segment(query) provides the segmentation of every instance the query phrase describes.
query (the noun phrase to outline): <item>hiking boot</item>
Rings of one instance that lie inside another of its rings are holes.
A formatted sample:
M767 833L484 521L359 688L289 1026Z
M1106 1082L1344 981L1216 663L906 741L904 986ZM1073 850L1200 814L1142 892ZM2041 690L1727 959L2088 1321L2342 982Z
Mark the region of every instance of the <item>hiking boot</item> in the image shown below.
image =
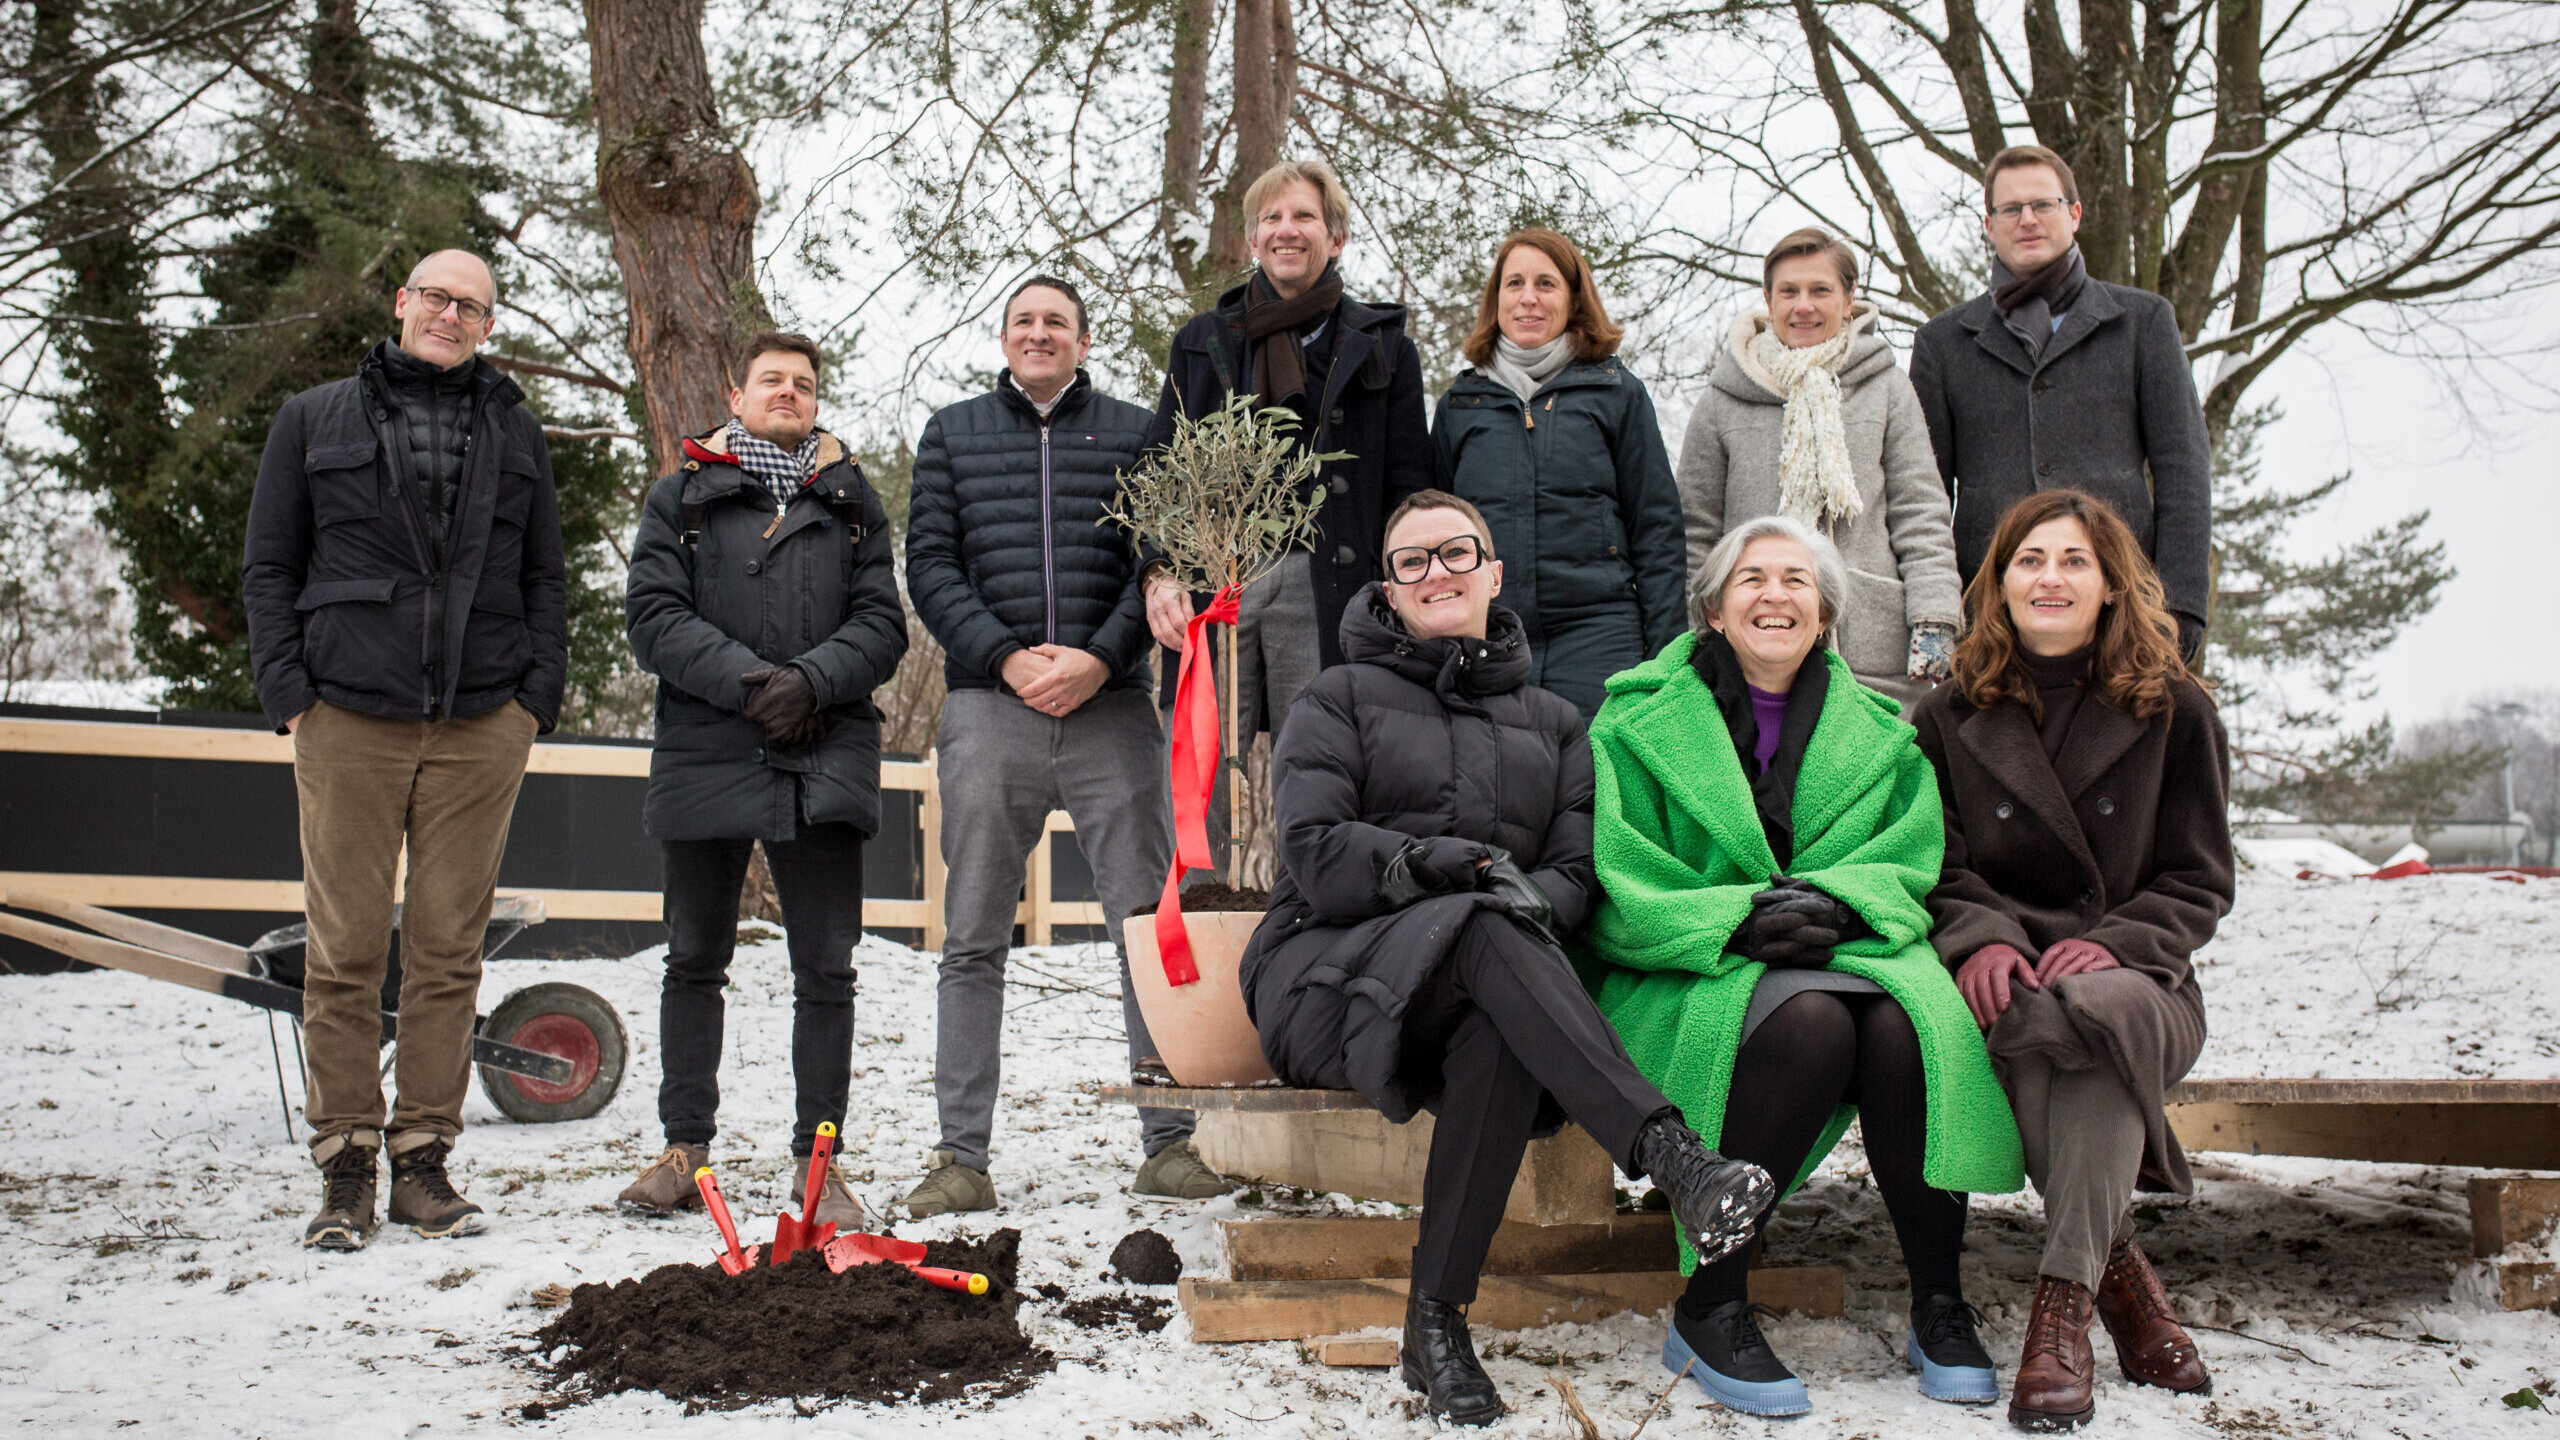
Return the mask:
M392 1189L387 1213L391 1222L412 1227L425 1238L442 1238L476 1233L484 1227L484 1210L455 1191L445 1168L450 1151L449 1142L439 1139L392 1156Z
M1768 1309L1740 1298L1714 1306L1694 1321L1676 1304L1661 1358L1665 1369L1686 1375L1722 1406L1744 1413L1772 1417L1803 1415L1811 1410L1810 1396L1799 1379L1778 1359L1759 1326L1758 1317Z
M2161 1281L2138 1244L2128 1238L2113 1244L2095 1298L2096 1310L2114 1344L2126 1380L2185 1394L2211 1394L2212 1381L2189 1334L2178 1323Z
M1410 1291L1399 1349L1400 1374L1408 1389L1425 1395L1426 1410L1459 1425L1485 1426L1500 1418L1508 1410L1475 1353L1463 1309L1413 1287Z
M1675 1215L1703 1265L1749 1241L1762 1214L1776 1201L1778 1192L1769 1175L1757 1165L1727 1159L1711 1149L1671 1111L1650 1119L1638 1135L1633 1157L1669 1199Z
M825 1179L822 1183L818 1201L810 1218L813 1224L834 1224L840 1232L872 1231L877 1225L876 1217L850 1188L831 1161ZM805 1159L796 1164L796 1169L805 1176Z
M2094 1415L2093 1359L2089 1336L2094 1306L2093 1292L2075 1281L2043 1274L2039 1278L2008 1414L2011 1424L2023 1431L2052 1433L2087 1425Z
M1207 1199L1236 1191L1240 1185L1207 1166L1190 1140L1186 1139L1168 1146L1145 1159L1136 1174L1131 1190L1138 1195L1187 1200Z
M991 1211L997 1208L997 1198L988 1173L960 1164L948 1148L930 1151L928 1175L900 1203L908 1218L918 1220L941 1214L968 1211Z
M1998 1399L1996 1366L1979 1340L1980 1312L1955 1293L1934 1293L1918 1297L1912 1306L1905 1358L1919 1374L1919 1388L1926 1398L1947 1403L1973 1405L1990 1404Z
M649 1164L634 1181L618 1194L616 1207L628 1213L659 1217L705 1207L694 1173L708 1164L708 1146L671 1141L666 1149Z
M378 1144L356 1144L344 1136L335 1136L314 1146L324 1184L324 1195L319 1213L307 1224L302 1243L307 1247L338 1251L362 1250L377 1228L376 1201L380 1149Z

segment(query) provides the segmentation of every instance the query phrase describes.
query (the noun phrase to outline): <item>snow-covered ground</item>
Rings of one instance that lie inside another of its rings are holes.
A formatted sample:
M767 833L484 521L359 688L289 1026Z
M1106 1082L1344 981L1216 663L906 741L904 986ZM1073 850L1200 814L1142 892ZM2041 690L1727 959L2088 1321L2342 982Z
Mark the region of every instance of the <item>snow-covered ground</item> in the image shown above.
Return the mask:
M510 1431L601 1436L678 1426L685 1435L990 1433L1018 1437L1425 1435L1434 1431L1391 1372L1323 1369L1285 1345L1193 1346L1180 1319L1156 1336L1078 1330L1035 1300L1024 1323L1062 1363L1018 1397L922 1410L845 1406L800 1419L785 1404L690 1417L657 1396L623 1396L526 1423L521 1410L542 1388L515 1356L544 1315L529 1299L544 1284L619 1278L713 1251L707 1222L634 1222L612 1210L613 1193L655 1152L654 953L623 961L503 962L490 968L488 1000L543 978L575 979L622 1007L636 1054L619 1099L596 1120L541 1128L506 1123L475 1093L458 1165L465 1187L496 1212L486 1235L431 1243L390 1227L361 1255L317 1256L296 1243L318 1185L299 1145L286 1140L265 1018L248 1009L120 974L0 978L14 1024L0 1051L0 1415L25 1434L428 1436ZM2196 1333L2218 1383L2212 1399L2178 1399L2118 1384L2102 1336L2099 1436L2450 1436L2555 1434L2560 1416L2507 1406L2500 1397L2560 1385L2560 1317L2486 1311L2454 1298L2457 1259L2468 1252L2462 1171L2202 1155L2197 1197L2145 1216L2150 1246ZM2198 1074L2560 1076L2560 880L2517 885L2467 877L2316 883L2252 875L2203 972L2216 1035ZM1024 1280L1095 1294L1110 1245L1141 1224L1169 1233L1194 1274L1216 1266L1213 1221L1235 1202L1170 1207L1129 1198L1134 1119L1083 1092L1118 1072L1122 1050L1107 951L1061 946L1018 953L995 1167L1006 1223L1024 1231ZM1851 1305L1844 1319L1779 1321L1773 1339L1814 1389L1814 1417L1770 1424L1711 1409L1693 1388L1675 1393L1646 1435L2008 1435L1999 1409L1964 1411L1923 1401L1898 1358L1904 1298L1888 1225L1851 1144L1776 1222L1773 1261L1847 1265ZM865 951L849 1173L875 1201L902 1194L933 1140L931 957L873 941ZM1561 1365L1608 1440L1625 1438L1662 1386L1659 1319L1632 1317L1487 1339L1491 1371L1516 1410L1493 1435L1576 1437L1547 1366ZM743 948L731 997L721 1160L728 1194L764 1228L785 1190L788 978L779 942ZM2031 1196L1978 1200L1966 1273L2006 1376L2020 1342L2040 1226ZM977 1217L921 1230L990 1229Z

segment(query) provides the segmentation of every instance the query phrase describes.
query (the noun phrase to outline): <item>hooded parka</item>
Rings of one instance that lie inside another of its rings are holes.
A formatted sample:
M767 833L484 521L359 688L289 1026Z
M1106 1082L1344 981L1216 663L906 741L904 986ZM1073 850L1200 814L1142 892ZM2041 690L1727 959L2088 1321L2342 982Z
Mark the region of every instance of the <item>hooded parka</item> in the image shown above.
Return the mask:
M1401 1022L1407 1006L1444 962L1474 912L1499 904L1492 895L1468 892L1428 897L1399 908L1380 893L1388 862L1411 841L1433 842L1434 863L1463 874L1488 845L1504 849L1549 898L1558 930L1578 926L1592 904L1590 755L1580 714L1562 698L1526 683L1529 657L1517 616L1493 606L1486 638L1411 638L1374 581L1356 596L1340 627L1346 663L1322 673L1286 718L1272 759L1280 861L1269 910L1240 963L1246 1002L1274 1071L1297 1085L1356 1089L1399 1124L1432 1097L1412 1093L1405 1082Z
M1939 475L1920 401L1885 340L1872 330L1877 311L1861 300L1849 320L1851 343L1837 370L1844 439L1862 509L1853 519L1817 527L1840 548L1848 573L1848 594L1837 621L1839 650L1861 682L1905 700L1918 698L1908 680L1911 630L1926 623L1960 626L1961 593L1948 492ZM1751 356L1752 343L1770 324L1764 311L1738 316L1715 360L1706 394L1691 414L1679 462L1678 482L1687 525L1687 565L1694 576L1724 534L1749 520L1780 513L1784 386Z
M722 429L685 441L683 465L650 490L632 552L626 607L629 639L641 667L658 677L656 732L644 818L648 833L661 840L793 839L801 824L848 823L867 836L877 831L881 716L869 697L894 671L908 644L885 508L839 440L822 432L812 476L778 515L770 492L729 459ZM748 671L790 663L807 676L827 724L825 738L810 746L773 746L746 715Z
M1439 401L1431 437L1436 484L1479 507L1504 570L1503 602L1521 617L1531 654L1530 682L1572 699L1587 720L1599 709L1607 676L1642 663L1685 628L1682 505L1649 392L1619 359L1569 365L1540 386L1525 404L1515 391L1478 369L1463 373Z
M1934 689L1913 714L1920 748L1937 773L1946 837L1943 874L1928 902L1936 924L1930 940L1951 971L1988 944L2010 944L2031 961L2062 939L2083 938L2106 948L2120 968L2071 975L2042 990L2020 988L1986 1038L1995 1063L2030 1054L2046 1055L2062 1070L2113 1067L2146 1114L2140 1188L2191 1194L2193 1180L2162 1103L2167 1089L2189 1071L2207 1038L2204 1009L2191 958L2233 903L2235 866L2227 818L2228 745L2217 712L2202 689L2183 679L2172 684L2172 712L2151 722L2138 719L2093 689L2080 700L2056 759L2048 759L2033 716L2015 700L1977 710L1953 683Z

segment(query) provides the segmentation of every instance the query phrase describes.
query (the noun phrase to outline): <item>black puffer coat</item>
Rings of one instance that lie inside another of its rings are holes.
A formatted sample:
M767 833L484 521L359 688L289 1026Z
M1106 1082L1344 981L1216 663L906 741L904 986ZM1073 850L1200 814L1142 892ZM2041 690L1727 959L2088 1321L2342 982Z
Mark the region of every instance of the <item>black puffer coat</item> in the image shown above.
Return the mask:
M867 835L877 831L881 718L869 695L890 678L908 645L885 508L836 438L822 434L813 475L777 519L770 491L726 458L723 429L686 443L683 467L652 485L632 550L626 608L629 639L641 666L659 678L645 826L658 839L793 839L800 823L850 823ZM828 720L827 735L814 746L772 747L746 715L745 673L787 662L805 673ZM698 540L686 543L689 516L700 525Z
M1102 395L1080 371L1045 420L1007 374L1001 374L994 391L945 408L929 419L916 453L907 543L907 588L919 618L946 650L945 679L951 689L1000 688L1001 664L1016 651L1048 642L1085 650L1101 659L1112 675L1105 688L1141 686L1150 638L1128 532L1101 519L1117 493L1120 471L1135 468L1153 418L1146 409Z
M1268 1061L1291 1084L1357 1089L1399 1124L1428 1099L1405 1085L1400 1022L1407 1006L1444 961L1472 913L1495 903L1488 894L1447 893L1397 908L1379 892L1388 861L1411 840L1433 841L1431 863L1453 879L1469 875L1485 844L1505 849L1549 897L1557 929L1579 926L1598 895L1592 856L1593 767L1582 717L1568 701L1525 683L1530 658L1516 615L1495 606L1488 640L1413 640L1374 582L1353 599L1339 630L1346 663L1323 673L1287 715L1272 762L1280 863L1269 912L1243 956L1240 979Z
M302 391L274 416L250 505L242 580L254 672L262 708L277 732L317 701L411 722L484 714L515 699L551 730L562 702L568 656L566 580L557 500L547 444L519 386L483 359L468 364L470 433L449 527L437 538L411 456L396 447L381 387L386 341L363 360L357 376Z

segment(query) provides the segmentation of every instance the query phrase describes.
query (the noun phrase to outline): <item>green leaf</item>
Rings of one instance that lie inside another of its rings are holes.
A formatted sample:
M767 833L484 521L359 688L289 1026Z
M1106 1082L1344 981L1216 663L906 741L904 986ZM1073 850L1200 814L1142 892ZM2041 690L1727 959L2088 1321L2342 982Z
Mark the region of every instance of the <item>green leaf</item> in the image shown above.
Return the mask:
M2509 1409L2543 1411L2547 1409L2543 1396L2531 1388L2521 1388L2502 1397L2503 1402Z

